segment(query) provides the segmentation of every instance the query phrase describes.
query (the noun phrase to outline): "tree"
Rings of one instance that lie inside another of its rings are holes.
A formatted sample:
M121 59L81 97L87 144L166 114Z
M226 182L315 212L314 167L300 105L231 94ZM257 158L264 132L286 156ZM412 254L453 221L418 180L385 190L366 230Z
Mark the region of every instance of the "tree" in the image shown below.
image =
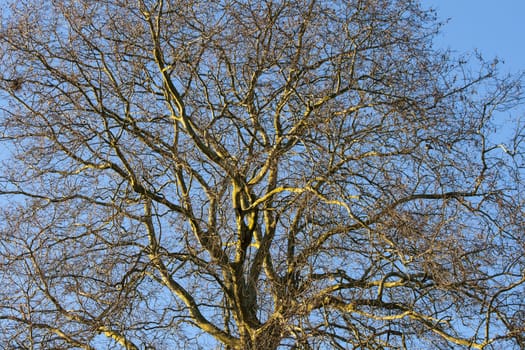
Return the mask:
M507 139L498 133L499 115L519 105L521 77L499 76L497 63L454 56L431 46L439 27L433 12L412 0L283 1L119 0L60 0L36 2L20 0L4 8L0 35L1 141L6 153L0 182L2 198L0 323L2 344L9 349L115 348L138 349L200 348L245 349L361 349L436 348L511 349L525 347L525 282L523 132L516 121Z

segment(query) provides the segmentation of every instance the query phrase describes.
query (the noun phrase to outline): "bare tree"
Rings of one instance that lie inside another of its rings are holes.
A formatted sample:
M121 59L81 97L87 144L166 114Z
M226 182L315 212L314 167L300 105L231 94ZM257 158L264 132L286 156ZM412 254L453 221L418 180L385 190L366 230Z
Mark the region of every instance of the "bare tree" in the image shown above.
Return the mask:
M21 0L4 7L0 38L1 140L5 158L0 180L2 207L0 258L0 340L4 349L179 349L374 349L429 348L516 349L525 347L525 269L523 132L517 122L507 139L500 133L498 115L520 104L520 78L497 75L497 65L473 58L458 59L431 46L439 25L433 13L412 0L283 1L189 0L57 0L36 2Z

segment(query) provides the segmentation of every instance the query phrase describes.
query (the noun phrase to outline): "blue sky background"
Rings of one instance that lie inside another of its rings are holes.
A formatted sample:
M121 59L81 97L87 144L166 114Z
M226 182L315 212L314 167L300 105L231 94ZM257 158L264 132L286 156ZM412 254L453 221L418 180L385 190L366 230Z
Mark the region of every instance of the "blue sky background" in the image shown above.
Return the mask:
M485 60L490 61L496 57L500 62L500 74L518 74L525 71L525 0L422 0L423 7L433 7L437 12L439 19L448 21L442 28L441 32L435 39L435 45L440 48L449 48L456 56L471 53L475 50L479 52ZM495 115L494 124L496 128L491 138L492 142L510 145L518 122L523 123L525 119L525 101L520 105L508 111L500 112Z
M506 63L502 67L503 72L516 72L525 69L525 0L422 0L423 5L435 8L438 12L439 18L451 20L444 27L441 35L437 39L435 43L442 47L447 47L459 53L476 49L482 53L485 58L489 60L496 57Z

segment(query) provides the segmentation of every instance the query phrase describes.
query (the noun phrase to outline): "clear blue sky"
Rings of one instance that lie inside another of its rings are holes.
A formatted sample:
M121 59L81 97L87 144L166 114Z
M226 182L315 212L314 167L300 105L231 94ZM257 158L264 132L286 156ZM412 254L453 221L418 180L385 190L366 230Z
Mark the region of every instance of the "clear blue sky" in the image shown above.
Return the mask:
M428 7L436 9L439 18L448 21L442 29L442 33L436 38L435 43L438 47L449 48L459 55L477 50L487 61L496 58L504 64L500 65L500 74L525 72L525 0L422 0L421 3ZM521 105L509 111L497 114L494 121L497 128L492 136L492 142L507 144L514 133L513 128L518 119L525 119L525 106Z
M436 9L440 18L445 19L450 19L447 25L443 28L443 32L438 38L436 43L441 46L450 48L458 52L471 51L475 49L481 52L486 59L498 58L506 63L502 68L505 72L514 72L525 69L525 0L422 0L423 6L430 6Z

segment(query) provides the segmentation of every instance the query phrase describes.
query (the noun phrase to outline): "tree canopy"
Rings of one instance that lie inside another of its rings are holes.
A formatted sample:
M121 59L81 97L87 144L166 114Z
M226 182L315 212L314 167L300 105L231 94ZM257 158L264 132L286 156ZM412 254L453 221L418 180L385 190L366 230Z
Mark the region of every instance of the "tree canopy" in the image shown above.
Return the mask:
M497 63L474 56L457 57L432 45L440 26L434 12L414 0L249 0L51 0L39 1L19 0L3 7L0 34L0 143L5 152L0 177L1 222L0 227L0 341L6 349L252 349L413 349L417 348L516 349L525 347L525 219L523 131L515 111L521 102L521 76L500 76ZM502 133L502 113L512 116Z

